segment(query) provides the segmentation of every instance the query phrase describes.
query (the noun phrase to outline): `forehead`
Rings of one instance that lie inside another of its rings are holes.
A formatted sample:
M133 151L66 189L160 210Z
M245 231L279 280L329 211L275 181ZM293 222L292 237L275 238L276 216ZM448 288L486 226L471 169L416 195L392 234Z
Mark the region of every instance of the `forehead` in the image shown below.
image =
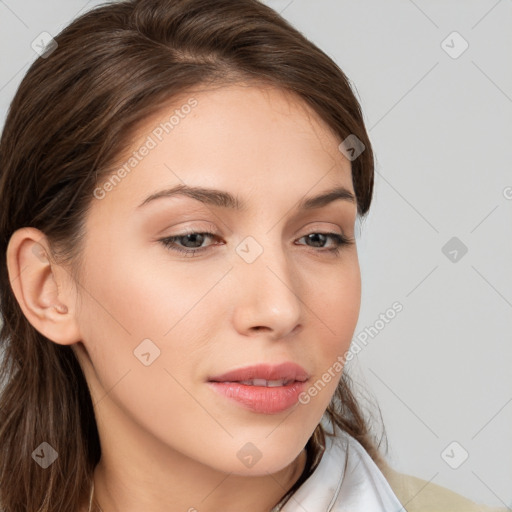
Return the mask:
M113 168L115 172L124 169L122 180L117 180L102 202L124 199L131 204L139 204L142 197L160 187L182 184L228 189L243 196L246 189L252 194L258 192L286 191L288 196L302 196L320 180L325 187L329 185L342 185L353 191L350 163L338 149L339 139L311 107L296 95L274 87L237 84L235 85L197 88L175 98L141 123L133 134L129 149L120 156Z
M176 146L182 138L194 138L198 148L212 141L230 152L253 148L259 143L267 143L265 153L275 155L278 143L297 144L296 151L300 151L300 146L312 151L315 146L320 150L329 152L339 161L344 160L338 149L339 137L300 96L284 89L264 84L245 83L199 86L171 99L168 103L163 104L158 111L141 122L132 134L129 150L125 155L120 155L119 160L125 160L132 150L142 145L149 135L158 146ZM239 146L234 142L244 142ZM226 143L227 148L221 143Z

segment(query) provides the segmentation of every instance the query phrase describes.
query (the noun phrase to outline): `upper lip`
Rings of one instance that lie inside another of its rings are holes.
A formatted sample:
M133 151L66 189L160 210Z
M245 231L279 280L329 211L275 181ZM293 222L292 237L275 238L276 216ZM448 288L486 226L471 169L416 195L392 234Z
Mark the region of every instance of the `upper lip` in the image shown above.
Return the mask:
M305 369L293 362L285 362L277 365L259 364L236 369L217 376L211 377L207 380L217 382L229 382L244 381L256 379L263 379L269 381L274 380L297 381L304 381L308 380L309 376Z

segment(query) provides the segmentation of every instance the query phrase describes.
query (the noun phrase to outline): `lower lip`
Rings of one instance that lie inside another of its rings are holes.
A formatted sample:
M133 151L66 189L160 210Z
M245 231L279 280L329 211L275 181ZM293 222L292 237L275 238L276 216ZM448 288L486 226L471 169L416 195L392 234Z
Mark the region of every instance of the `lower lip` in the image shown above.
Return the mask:
M299 396L303 391L306 386L306 382L302 382L296 381L285 386L270 387L246 385L235 382L210 382L209 383L215 391L235 401L242 406L255 412L266 414L273 414L282 412L292 407L298 402Z

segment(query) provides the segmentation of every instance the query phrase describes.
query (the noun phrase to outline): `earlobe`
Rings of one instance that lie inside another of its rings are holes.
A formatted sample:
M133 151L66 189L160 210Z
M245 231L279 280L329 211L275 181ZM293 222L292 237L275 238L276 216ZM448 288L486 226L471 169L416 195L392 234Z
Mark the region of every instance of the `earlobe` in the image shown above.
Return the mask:
M51 262L49 257L50 251L45 234L34 228L26 227L18 230L12 235L7 248L7 265L10 284L17 300L25 316L35 329L49 339L59 344L68 345L78 342L81 338L74 312L74 298L71 293L73 289L71 276L65 269Z

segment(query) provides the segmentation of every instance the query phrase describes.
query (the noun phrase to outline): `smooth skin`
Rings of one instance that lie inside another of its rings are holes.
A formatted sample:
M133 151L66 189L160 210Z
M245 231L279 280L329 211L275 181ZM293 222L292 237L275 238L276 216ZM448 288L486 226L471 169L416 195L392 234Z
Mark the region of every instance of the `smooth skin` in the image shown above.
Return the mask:
M153 130L192 97L198 103L134 168L101 199L93 198L87 217L82 271L77 284L67 269L52 262L44 233L26 226L13 234L8 247L8 266L13 290L29 322L52 342L73 346L91 390L102 448L102 458L94 473L95 497L104 512L176 511L223 512L268 512L300 476L305 464L305 445L319 423L341 377L341 372L308 402L276 414L255 413L214 392L207 383L209 377L256 363L296 362L307 370L311 386L348 350L359 315L361 292L360 270L354 237L356 202L341 198L315 209L297 210L298 202L340 186L354 194L350 163L338 149L340 141L312 109L296 96L276 88L245 83L192 91L165 107L139 127L129 153L139 149ZM247 206L242 211L216 206L182 195L161 198L138 207L150 194L182 184L228 191ZM133 352L147 338L160 350L160 355L146 367ZM259 462L248 468L236 454L251 442L261 455ZM192 232L214 231L215 237L178 238L168 247L161 240L165 238ZM238 245L263 252L250 264L236 250ZM336 239L314 233L337 233L353 241L335 253ZM175 251L170 247L205 248L193 256ZM119 166L128 156L119 156Z

